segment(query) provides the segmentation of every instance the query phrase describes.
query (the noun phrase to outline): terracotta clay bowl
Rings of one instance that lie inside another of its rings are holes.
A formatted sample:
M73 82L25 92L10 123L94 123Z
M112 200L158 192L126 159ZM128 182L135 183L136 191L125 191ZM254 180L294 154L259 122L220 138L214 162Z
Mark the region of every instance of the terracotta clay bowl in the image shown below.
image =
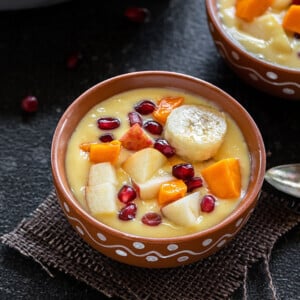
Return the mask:
M209 29L213 38L215 44L220 54L237 75L246 82L256 88L275 96L287 99L300 100L300 69L294 69L271 63L261 59L245 50L242 46L229 35L222 23L217 6L218 0L206 0L206 9Z
M174 267L194 262L212 254L228 243L240 230L244 226L254 209L260 192L264 177L266 160L264 145L260 132L251 117L241 105L226 93L214 86L204 81L182 74L159 71L145 71L122 75L107 80L96 85L77 98L64 113L57 126L53 139L51 156L53 179L59 201L65 216L80 236L91 246L100 252L111 258L124 263L141 267L158 268ZM249 185L246 195L231 215L217 225L204 231L188 235L171 238L154 238L142 237L118 231L96 220L83 209L73 195L67 180L65 165L65 158L68 142L75 128L84 115L96 104L118 93L137 88L145 88L147 87L171 87L183 90L203 97L216 104L222 110L230 114L240 128L248 145L251 158L251 176Z

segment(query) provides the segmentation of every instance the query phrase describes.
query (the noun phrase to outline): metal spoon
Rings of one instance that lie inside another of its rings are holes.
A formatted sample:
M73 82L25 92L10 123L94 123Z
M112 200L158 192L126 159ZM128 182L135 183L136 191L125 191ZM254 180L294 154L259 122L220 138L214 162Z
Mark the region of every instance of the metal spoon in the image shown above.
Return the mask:
M300 163L298 164L290 164L277 166L270 169L266 172L265 176L265 180L274 187L279 190L295 197L300 198Z

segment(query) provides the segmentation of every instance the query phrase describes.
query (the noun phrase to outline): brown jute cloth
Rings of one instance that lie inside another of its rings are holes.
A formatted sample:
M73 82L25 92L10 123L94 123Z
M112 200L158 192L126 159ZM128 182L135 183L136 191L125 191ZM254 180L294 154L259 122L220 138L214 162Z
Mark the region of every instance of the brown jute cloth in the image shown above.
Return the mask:
M244 282L247 270L252 264L262 258L266 258L270 253L277 239L300 222L300 215L295 212L300 210L299 203L295 202L293 211L283 205L286 201L277 196L263 191L256 208L248 222L233 241L213 256L190 265L171 269L147 269L130 266L116 262L100 254L87 245L71 227L64 216L53 191L42 204L31 214L29 218L22 221L15 230L1 237L2 242L40 263L46 270L50 267L56 268L84 282L110 297L115 296L124 299L157 299L161 300L168 299L222 299L227 298Z

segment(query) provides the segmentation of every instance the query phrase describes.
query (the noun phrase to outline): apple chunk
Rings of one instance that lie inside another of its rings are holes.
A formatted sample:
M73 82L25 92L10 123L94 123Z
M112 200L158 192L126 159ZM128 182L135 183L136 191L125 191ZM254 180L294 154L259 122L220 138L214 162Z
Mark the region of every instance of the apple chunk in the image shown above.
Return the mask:
M117 209L116 200L116 195L117 193L115 185L109 182L101 184L92 186L88 186L86 189L86 198L87 204L92 215L96 217L99 215L106 214L116 213Z
M200 214L200 204L201 192L200 191L193 193L186 196L167 205L161 208L161 210L164 216L177 225L188 226L196 224L196 221Z
M134 186L138 192L140 199L144 200L148 200L152 199L157 198L157 197L161 184L175 179L173 176L169 175L162 175L164 176L160 176L152 178L148 180L143 183L135 183L134 181Z
M152 177L155 172L160 168L167 162L167 158L163 154L157 150L153 148L146 148L136 152L127 159L123 165L123 169L128 173L135 182L143 183Z
M88 183L89 186L93 186L105 183L108 183L117 184L116 172L115 169L111 163L107 162L102 162L104 163L93 164L90 168L89 174Z

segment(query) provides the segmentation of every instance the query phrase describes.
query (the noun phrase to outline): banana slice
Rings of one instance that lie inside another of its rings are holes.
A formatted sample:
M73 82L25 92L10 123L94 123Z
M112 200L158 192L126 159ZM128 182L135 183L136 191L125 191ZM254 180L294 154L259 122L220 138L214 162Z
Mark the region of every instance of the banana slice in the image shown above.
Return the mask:
M206 160L214 156L217 152L223 141L227 128L226 120L224 114L212 108L198 105L182 105L171 112L167 119L164 132L164 136L172 146L176 149L176 153L189 161L193 161L194 162Z

